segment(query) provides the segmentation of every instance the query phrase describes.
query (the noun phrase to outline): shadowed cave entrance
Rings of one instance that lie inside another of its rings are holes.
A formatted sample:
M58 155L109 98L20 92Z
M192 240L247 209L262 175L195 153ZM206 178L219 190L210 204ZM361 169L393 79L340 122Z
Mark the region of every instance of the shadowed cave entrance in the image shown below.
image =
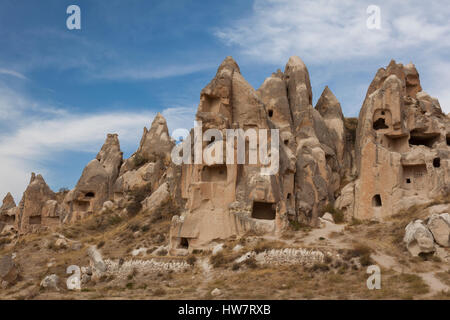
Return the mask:
M380 118L376 120L373 124L373 129L376 130L387 129L390 128L386 125L385 120L386 119Z
M253 202L252 214L252 218L258 219L269 220L274 220L276 215L276 211L273 203L259 202L254 201L256 202Z
M423 134L419 134L413 131L412 130L410 134L409 144L412 145L421 146L419 145L425 146L429 148L432 148L434 143L438 141L439 139L439 134L431 134L427 135Z
M372 206L375 207L381 207L382 205L381 196L378 194L376 194L372 199Z
M189 243L187 238L180 238L180 242L179 247L184 249L188 249L189 247Z

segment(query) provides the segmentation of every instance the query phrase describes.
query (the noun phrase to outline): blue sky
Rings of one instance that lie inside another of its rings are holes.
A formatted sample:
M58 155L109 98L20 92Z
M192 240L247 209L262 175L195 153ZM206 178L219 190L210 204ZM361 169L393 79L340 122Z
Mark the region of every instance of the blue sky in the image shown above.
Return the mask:
M228 55L234 56L245 78L257 89L275 69L282 69L290 56L299 55L309 68L315 103L327 84L340 101L346 116L357 116L368 86L378 68L386 66L392 58L403 63L414 62L419 71L424 90L439 99L443 110L450 113L450 63L448 55L450 47L450 8L441 1L380 1L381 30L369 30L366 26L368 5L378 1L320 0L183 1L105 0L56 0L20 1L0 0L0 198L10 190L18 202L27 184L32 171L41 173L54 190L75 185L85 164L96 156L108 132L117 132L126 158L136 150L144 127L150 125L156 112L162 112L168 121L170 130L192 127L200 91L213 77L219 64ZM71 3L81 7L81 30L68 30L66 26L66 9Z

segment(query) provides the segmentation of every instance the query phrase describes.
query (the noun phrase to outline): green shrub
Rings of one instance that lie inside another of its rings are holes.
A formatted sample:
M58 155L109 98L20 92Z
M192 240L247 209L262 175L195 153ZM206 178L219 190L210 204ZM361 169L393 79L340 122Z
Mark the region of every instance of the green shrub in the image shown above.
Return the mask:
M141 155L136 153L133 158L133 162L135 167L137 168L142 166L148 161Z
M334 207L330 204L328 204L323 208L322 213L323 214L327 212L329 212L333 217L335 223L337 224L342 223L345 221L345 217L343 211Z

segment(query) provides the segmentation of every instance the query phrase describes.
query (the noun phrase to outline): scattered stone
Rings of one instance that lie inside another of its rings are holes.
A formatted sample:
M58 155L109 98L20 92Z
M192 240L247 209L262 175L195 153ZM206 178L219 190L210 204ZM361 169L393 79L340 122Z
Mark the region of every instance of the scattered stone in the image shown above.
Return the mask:
M430 253L435 251L434 240L432 233L428 229L424 224L422 220L418 219L420 220L413 221L408 224L405 229L405 235L403 240L409 252L414 256L418 256L422 253Z
M220 289L216 288L215 289L211 291L211 295L214 296L220 296L222 293Z
M147 252L148 248L143 247L141 248L132 250L131 254L133 255L131 256L137 256L141 254L145 254Z
M52 274L47 276L41 281L40 285L42 288L49 289L53 289L59 291L58 285L59 283L59 278L56 274Z
M238 252L242 250L243 246L239 244L238 244L233 248L233 252Z
M97 249L95 246L90 246L88 249L88 253L91 263L92 268L98 273L102 273L106 271L106 267L105 263L102 258L101 254Z
M222 242L221 244L217 244L216 247L215 245L212 251L212 255L215 255L222 251L223 251L223 246L224 246Z
M87 274L82 274L81 277L81 284L86 284L90 282L91 280L91 276Z
M327 212L322 216L322 219L332 223L334 223L334 219L331 213Z
M430 216L427 225L433 236L437 244L444 247L450 247L450 216L447 212L439 215L438 214L434 214Z

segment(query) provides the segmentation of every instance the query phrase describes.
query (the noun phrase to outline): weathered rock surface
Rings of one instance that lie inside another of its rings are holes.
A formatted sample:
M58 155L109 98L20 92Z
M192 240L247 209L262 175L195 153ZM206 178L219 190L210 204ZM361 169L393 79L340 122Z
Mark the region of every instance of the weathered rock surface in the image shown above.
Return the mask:
M427 225L433 236L436 242L441 246L446 247L450 247L450 216L447 212L439 215L438 214L434 214L429 217Z
M22 199L18 207L18 211L16 215L17 226L20 233L36 232L53 225L51 219L55 219L59 220L59 217L43 216L43 212L46 205L47 201L56 199L56 195L48 186L41 175L35 175L33 172L29 184L23 195Z
M90 246L88 249L88 254L91 264L92 269L94 274L100 274L106 271L106 265L103 259L101 254L95 246Z
M117 134L108 134L105 142L96 158L88 163L83 172L75 188L68 193L64 201L66 206L67 214L64 219L64 222L73 222L81 219L89 215L100 211L104 202L113 198L113 186L118 176L120 167L122 163L122 154Z
M430 253L435 251L434 240L432 233L428 229L422 220L411 221L406 227L405 230L405 235L403 240L408 250L413 256L417 256L422 253Z
M379 70L369 88L359 116L355 148L356 166L358 177L355 182L354 193L354 208L350 215L360 219L373 219L382 220L386 217L407 209L411 206L426 203L438 197L448 197L450 183L448 134L450 130L449 118L443 114L438 101L422 91L417 71L412 64L404 66L391 61L387 68Z
M19 269L12 256L13 255L7 254L9 255L4 255L0 260L0 282L5 282L7 286L8 285L11 285L15 283L18 279L19 275Z
M16 226L16 220L15 222L16 217L17 209L15 202L11 194L9 193L8 193L3 200L2 206L0 208L0 233Z
M58 291L60 290L58 286L59 286L60 279L59 278L56 274L52 274L47 276L41 281L40 286L41 287L47 289L52 289Z

